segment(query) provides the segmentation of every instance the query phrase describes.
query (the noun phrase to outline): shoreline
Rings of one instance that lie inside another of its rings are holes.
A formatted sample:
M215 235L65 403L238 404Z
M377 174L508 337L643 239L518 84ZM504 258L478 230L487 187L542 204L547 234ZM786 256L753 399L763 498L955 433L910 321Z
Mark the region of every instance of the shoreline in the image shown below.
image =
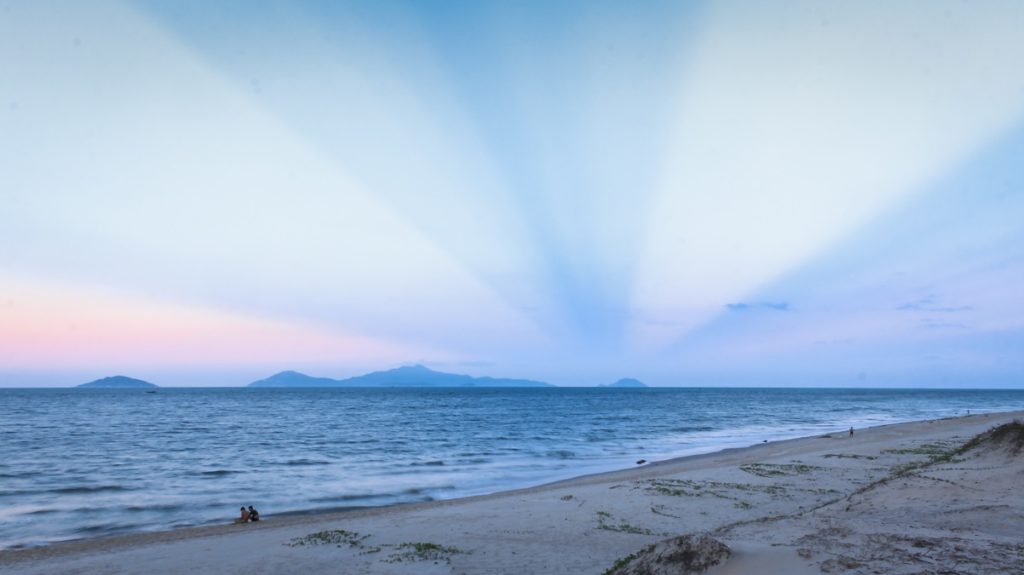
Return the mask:
M83 538L98 538L219 524L236 516L238 503L253 504L267 516L293 512L308 513L456 498L522 488L588 474L634 468L638 460L654 461L821 433L853 424L859 428L915 419L948 417L971 412L1024 409L1024 390L996 393L963 390L953 393L859 390L736 390L659 388L641 393L588 389L565 389L563 393L471 389L424 393L406 390L377 390L373 393L244 393L199 389L165 395L67 393L55 398L29 390L5 398L6 427L19 440L0 447L7 465L0 539L11 550ZM54 410L56 425L36 425L36 407ZM111 415L102 426L81 417L96 407ZM254 429L248 412L274 413ZM476 415L460 422L450 408ZM146 433L137 435L134 422L145 421ZM417 406L428 406L422 417L414 414ZM310 412L307 407L315 397L318 407ZM402 419L401 427L386 423Z
M222 573L231 562L231 550L249 549L248 556L261 557L267 573L287 572L295 559L314 573L331 554L358 560L364 573L395 573L386 553L408 541L423 541L460 551L435 563L408 562L435 572L530 572L509 557L482 570L476 565L482 555L507 555L500 550L514 540L523 553L538 553L548 562L557 561L570 572L601 572L619 558L673 533L722 529L729 524L800 511L812 503L824 505L877 479L879 458L892 459L890 467L914 462L921 454L914 445L929 445L929 441L962 442L996 424L1024 417L1024 410L880 425L857 430L853 437L838 429L829 434L774 441L654 462L637 467L575 477L524 488L453 499L350 510L265 517L259 524L223 524L53 543L46 546L0 551L0 567L16 564L25 573L58 573L104 562L101 571L116 573L165 572L148 562L172 548L190 557L190 571ZM289 547L289 542L334 529L367 537L346 549L331 545ZM587 540L609 540L583 552L589 557L567 566L558 557L571 552ZM800 495L789 498L776 496L782 489ZM830 473L816 475L826 462Z
M275 526L300 524L315 520L330 520L359 516L397 509L428 509L437 505L483 500L569 485L582 485L609 480L615 477L627 477L663 466L693 462L705 458L757 449L769 445L777 445L819 437L819 435L806 435L791 438L772 440L741 446L726 447L705 452L677 456L662 460L650 461L640 465L572 476L527 486L500 490L494 492L427 501L405 502L384 505L329 509L317 508L291 511L265 516L258 527L250 522L246 527L257 528L265 527L272 520ZM185 526L166 530L148 531L64 540L22 548L0 549L0 561L7 554L16 553L30 555L32 551L44 551L56 547L90 548L96 545L114 545L165 540L177 540L229 532L238 526L228 521L220 523ZM864 431L927 421L939 421L988 414L981 413L972 415L943 418L932 420L916 420L888 423L863 428ZM1016 412L994 412L990 414L1018 413L1024 418L1024 411Z
M743 428L737 429L734 438L720 441L718 447L706 444L699 435L694 445L681 450L681 454L673 454L663 459L648 460L644 465L628 465L640 457L657 457L658 455L648 455L641 451L631 458L626 458L617 464L585 464L583 470L561 474L548 472L525 483L498 485L491 491L476 491L463 489L463 494L427 500L398 501L384 504L358 504L350 506L311 507L292 509L263 516L276 518L277 522L320 516L328 516L396 507L423 505L448 501L456 501L522 491L544 486L623 472L735 450L762 446L764 442L775 443L800 439L820 434L822 430L811 426L787 430L781 426L777 428L758 428L756 433ZM37 543L22 547L0 548L0 554L81 543L87 545L91 542L143 536L152 536L196 529L201 530L223 526L231 521L220 520L206 521L169 528L153 528ZM882 423L876 421L844 420L836 425L855 425L873 423L870 427L879 427L913 422L913 420Z

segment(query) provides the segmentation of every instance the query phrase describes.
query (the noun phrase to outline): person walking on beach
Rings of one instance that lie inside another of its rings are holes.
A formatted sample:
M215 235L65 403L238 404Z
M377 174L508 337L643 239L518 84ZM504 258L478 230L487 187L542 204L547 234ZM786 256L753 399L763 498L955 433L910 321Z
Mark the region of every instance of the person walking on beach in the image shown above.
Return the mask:
M240 517L235 519L234 523L238 524L242 524L248 522L250 518L250 513L243 505L240 509Z

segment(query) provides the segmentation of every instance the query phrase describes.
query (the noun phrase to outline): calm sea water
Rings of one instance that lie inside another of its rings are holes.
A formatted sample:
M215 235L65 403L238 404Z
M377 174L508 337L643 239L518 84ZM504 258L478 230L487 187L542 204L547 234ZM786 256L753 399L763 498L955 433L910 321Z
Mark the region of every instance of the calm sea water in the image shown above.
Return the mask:
M848 428L977 412L1024 409L1024 390L654 389L163 389L156 393L132 390L0 390L0 549L37 545L63 540L231 521L241 505L255 505L267 520L278 514L420 501L485 493L635 465L638 459L654 460Z

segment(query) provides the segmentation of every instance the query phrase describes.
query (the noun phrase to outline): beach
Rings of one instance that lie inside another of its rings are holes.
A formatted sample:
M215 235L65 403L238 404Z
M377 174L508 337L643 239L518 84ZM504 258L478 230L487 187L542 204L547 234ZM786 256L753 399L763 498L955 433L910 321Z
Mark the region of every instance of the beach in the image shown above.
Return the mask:
M639 465L630 469L476 497L331 513L276 517L270 514L258 523L220 525L60 543L42 547L0 552L0 572L31 574L100 573L358 573L379 574L422 573L533 573L602 574L654 543L687 533L705 533L728 546L732 554L708 572L728 574L875 573L1024 573L1024 498L1018 491L1024 476L1024 454L992 440L964 450L971 438L1024 416L1023 411L913 422L850 430L839 428L824 434Z

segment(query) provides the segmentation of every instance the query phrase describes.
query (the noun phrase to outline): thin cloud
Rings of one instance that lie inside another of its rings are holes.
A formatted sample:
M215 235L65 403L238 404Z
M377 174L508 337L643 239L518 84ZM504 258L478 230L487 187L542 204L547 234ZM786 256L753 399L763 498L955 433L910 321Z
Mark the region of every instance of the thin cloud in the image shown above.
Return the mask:
M732 311L745 311L764 310L784 312L793 311L789 302L758 302L752 303L738 302L726 304L726 308Z
M933 297L926 297L914 301L908 302L896 308L899 311L921 311L941 313L954 313L971 311L975 308L969 305L953 306L943 305Z
M968 325L961 323L948 321L940 319L930 318L922 318L918 323L918 327L922 329L948 329L955 330L968 329Z

